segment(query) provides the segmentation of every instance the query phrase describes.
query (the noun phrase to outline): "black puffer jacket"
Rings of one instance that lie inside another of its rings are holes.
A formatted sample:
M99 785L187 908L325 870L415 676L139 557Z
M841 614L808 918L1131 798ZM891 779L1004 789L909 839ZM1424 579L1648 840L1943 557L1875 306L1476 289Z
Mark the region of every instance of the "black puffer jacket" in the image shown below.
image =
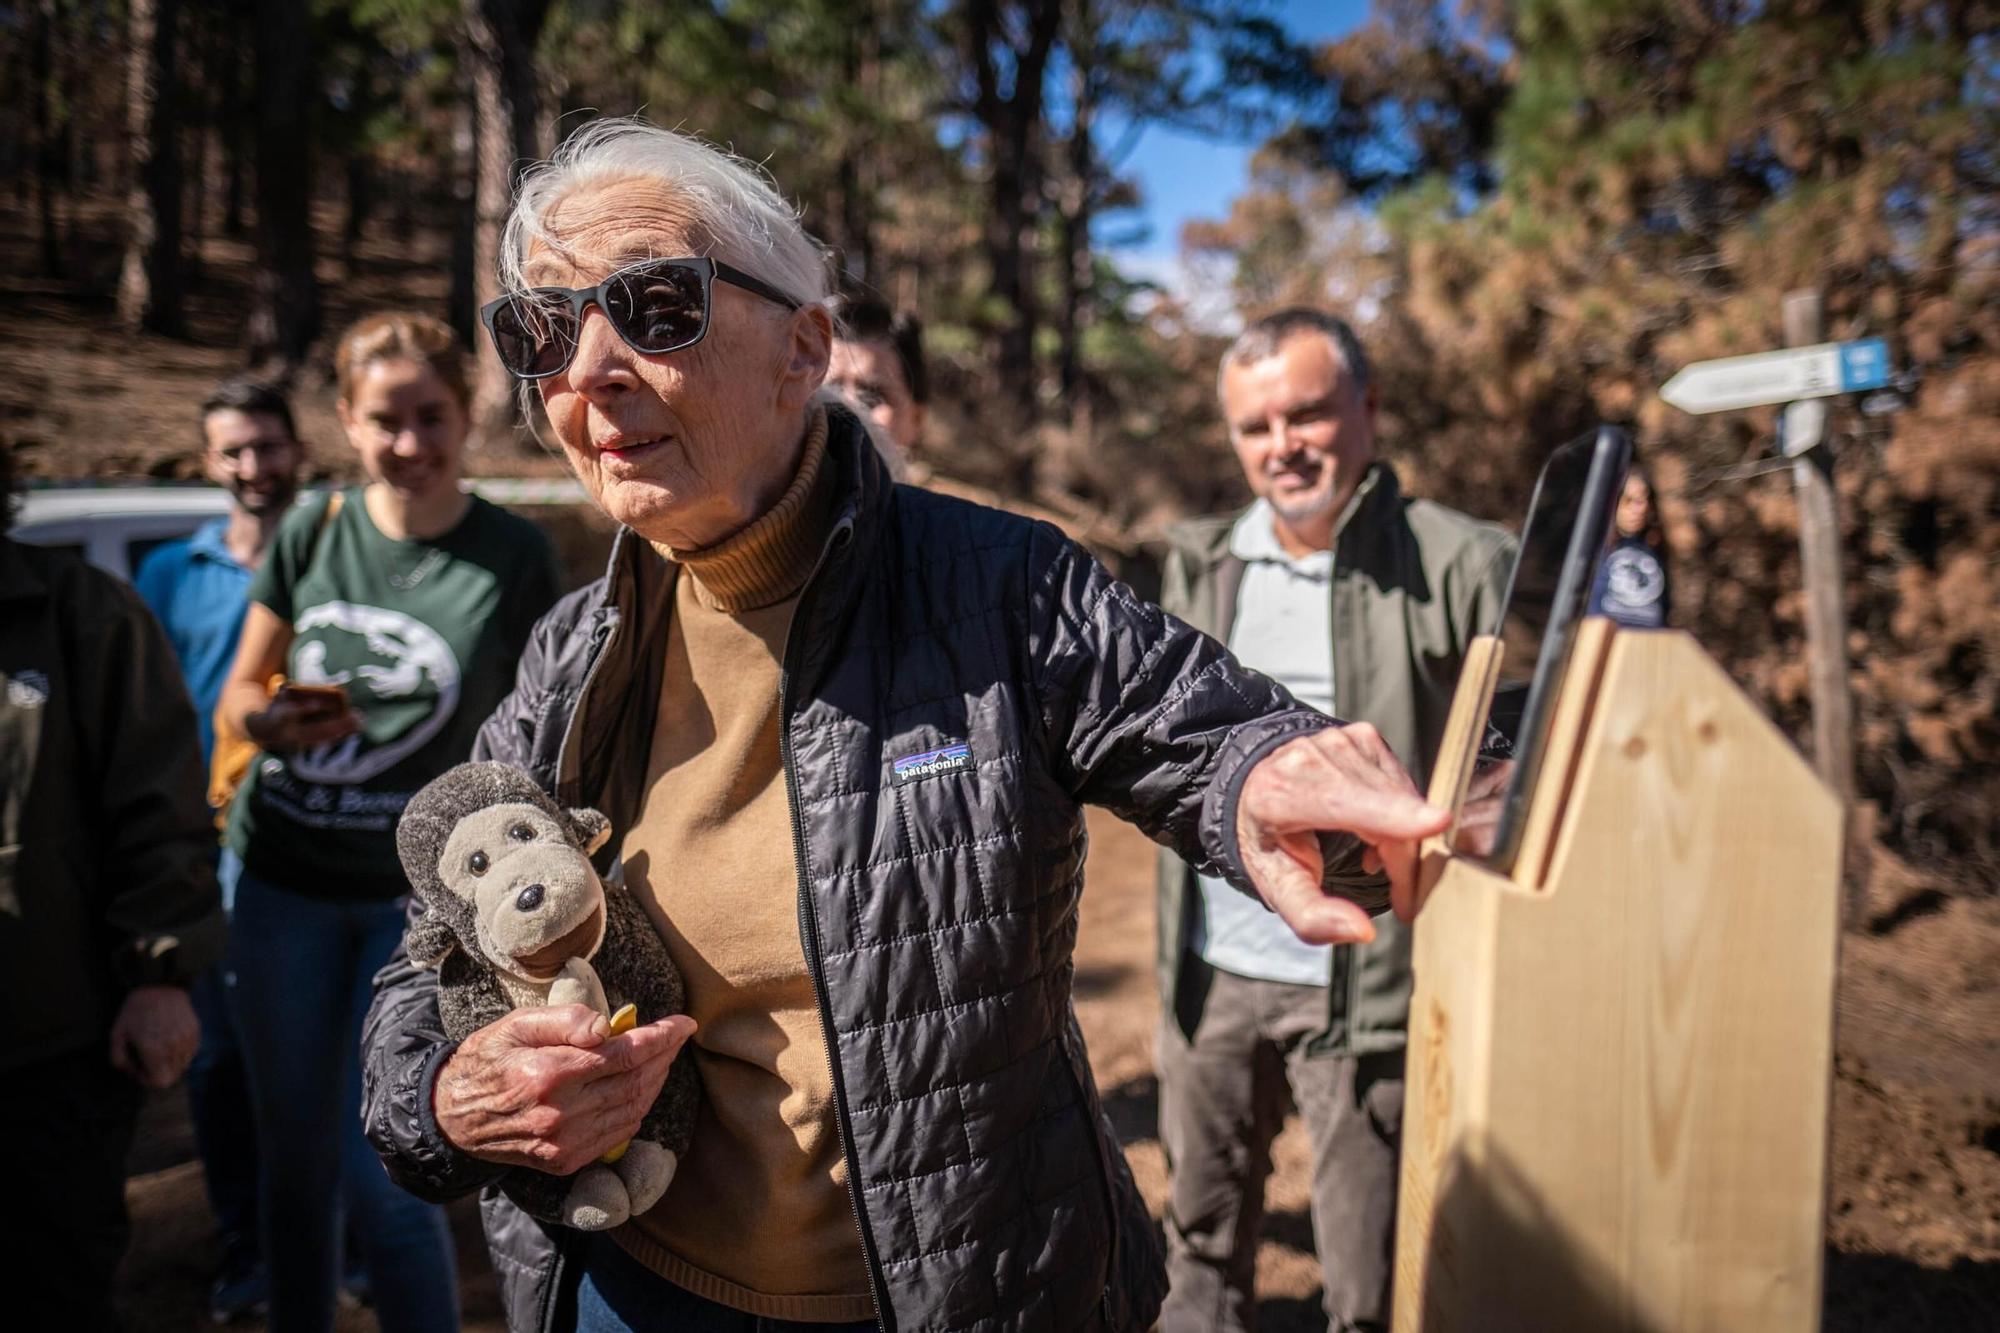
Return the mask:
M833 1064L838 1123L880 1322L888 1330L1138 1330L1153 1321L1165 1286L1156 1238L1097 1094L1070 1001L1088 802L1106 806L1191 860L1244 882L1233 834L1235 795L1250 764L1284 739L1328 724L1203 636L1140 600L1052 527L892 483L851 417L836 410L828 447L846 494L839 521L797 611L785 654L781 739L799 862L799 921ZM486 725L476 754L520 765L565 805L593 805L626 829L638 811L672 599L671 568L628 531L617 541L607 579L562 601L537 627L512 696ZM366 1128L396 1180L427 1198L449 1198L492 1183L500 1169L455 1151L434 1122L429 1089L450 1047L439 1028L433 978L398 957L382 972L364 1035ZM544 1230L489 1190L482 1204L516 1333L559 1326L565 1233ZM943 750L931 763L896 763Z
M131 586L70 554L24 545L0 534L0 1080L31 1064L87 1048L100 1051L129 990L143 984L187 985L221 953L225 924L212 867L216 843L192 706L166 635Z

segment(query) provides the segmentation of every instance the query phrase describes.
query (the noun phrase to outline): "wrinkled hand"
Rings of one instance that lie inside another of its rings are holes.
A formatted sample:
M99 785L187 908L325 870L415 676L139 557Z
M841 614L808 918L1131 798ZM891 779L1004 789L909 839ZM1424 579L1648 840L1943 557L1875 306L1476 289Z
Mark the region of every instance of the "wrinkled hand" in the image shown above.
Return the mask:
M1357 723L1308 734L1279 746L1256 765L1244 780L1237 809L1237 835L1244 866L1258 892L1299 938L1309 943L1356 943L1371 940L1376 932L1366 912L1352 902L1327 894L1322 887L1323 862L1317 836L1320 831L1351 832L1367 844L1363 868L1387 873L1396 914L1407 921L1416 915L1418 842L1448 826L1449 814L1423 802L1409 776L1371 724Z
M244 731L262 749L275 753L287 753L308 749L340 739L360 731L363 725L360 715L351 707L328 698L295 694L281 686L264 709L248 714L244 720Z
M194 1057L199 1046L200 1026L187 991L171 985L138 986L129 992L114 1021L109 1040L110 1063L149 1089L166 1089L178 1081Z
M464 1152L485 1160L565 1175L575 1172L633 1136L657 1096L678 1053L696 1028L693 1019L678 1014L612 1038L607 1018L584 1005L518 1009L469 1036L443 1065L432 1094L435 1115L446 1137Z

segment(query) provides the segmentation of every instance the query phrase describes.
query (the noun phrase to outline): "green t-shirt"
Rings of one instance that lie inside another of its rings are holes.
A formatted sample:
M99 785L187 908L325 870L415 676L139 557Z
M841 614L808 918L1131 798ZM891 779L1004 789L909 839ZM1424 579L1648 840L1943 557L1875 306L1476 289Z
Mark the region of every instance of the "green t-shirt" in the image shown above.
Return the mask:
M362 733L291 755L258 754L232 807L227 836L249 872L300 893L327 899L386 900L408 891L393 839L397 818L416 789L469 756L478 729L509 691L532 626L559 594L553 548L534 524L476 497L462 522L437 540L391 540L375 526L356 487L322 531L326 503L300 505L286 518L248 594L294 627L286 674L296 683L340 684L365 722Z

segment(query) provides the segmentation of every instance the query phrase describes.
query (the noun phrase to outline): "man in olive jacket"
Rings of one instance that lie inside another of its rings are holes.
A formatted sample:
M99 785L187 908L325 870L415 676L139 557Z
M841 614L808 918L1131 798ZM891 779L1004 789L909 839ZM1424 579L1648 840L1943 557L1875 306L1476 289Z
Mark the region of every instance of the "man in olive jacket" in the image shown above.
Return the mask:
M1193 521L1174 532L1161 602L1315 708L1373 724L1422 787L1439 742L1466 644L1496 625L1515 546L1505 531L1401 493L1394 472L1375 456L1376 391L1361 344L1345 322L1316 310L1287 309L1250 325L1225 356L1218 385L1228 429L1257 501L1239 514ZM1168 1331L1246 1328L1254 1322L1254 1263L1271 1142L1282 1122L1287 1084L1306 1121L1313 1154L1312 1203L1328 1319L1334 1329L1386 1328L1410 969L1409 929L1386 919L1371 944L1305 945L1270 913L1166 851L1160 866L1160 958L1165 1013L1160 1038L1162 1140L1173 1177L1166 1222L1171 1290L1161 1324Z

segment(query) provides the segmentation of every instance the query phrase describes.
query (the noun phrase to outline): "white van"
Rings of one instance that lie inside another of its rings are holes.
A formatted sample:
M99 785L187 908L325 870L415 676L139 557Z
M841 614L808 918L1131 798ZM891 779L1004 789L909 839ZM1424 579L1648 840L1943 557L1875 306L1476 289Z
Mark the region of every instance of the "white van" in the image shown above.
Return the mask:
M76 551L97 566L130 581L146 554L161 544L188 536L209 520L229 514L230 499L226 491L211 485L82 485L29 490L20 495L18 511L9 536L26 543ZM478 478L466 486L494 503L521 509L546 526L561 513L589 507L585 493L573 479ZM581 578L593 577L603 568L596 547L608 544L608 535L590 541L591 554L581 566ZM558 550L566 552L576 543L558 543ZM301 491L301 500L314 492Z
M9 536L26 543L76 551L98 567L130 580L146 554L161 544L188 536L205 523L230 511L230 496L217 486L69 486L27 491L19 497L19 506Z

